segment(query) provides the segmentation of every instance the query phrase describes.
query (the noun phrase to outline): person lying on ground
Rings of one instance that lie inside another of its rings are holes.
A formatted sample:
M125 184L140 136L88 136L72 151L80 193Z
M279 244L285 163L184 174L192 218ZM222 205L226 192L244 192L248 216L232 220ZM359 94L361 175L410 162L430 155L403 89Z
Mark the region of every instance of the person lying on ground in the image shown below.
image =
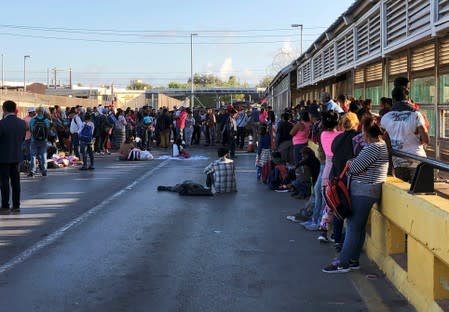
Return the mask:
M189 180L186 180L181 183L174 186L158 186L156 190L161 191L176 192L180 195L185 196L213 196L213 193L212 193L210 188L206 188L202 185Z

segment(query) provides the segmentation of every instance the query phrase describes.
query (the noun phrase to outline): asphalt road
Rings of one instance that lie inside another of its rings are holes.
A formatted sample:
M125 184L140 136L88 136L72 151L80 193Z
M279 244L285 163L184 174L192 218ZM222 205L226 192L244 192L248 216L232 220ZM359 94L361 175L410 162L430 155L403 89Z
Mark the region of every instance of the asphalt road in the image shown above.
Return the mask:
M335 256L331 246L318 244L316 233L307 232L298 225L288 223L284 216L296 212L304 203L284 193L274 193L255 180L254 155L240 154L236 162L238 173L238 193L211 197L182 197L176 194L155 191L158 185L173 185L186 179L204 182L202 170L215 155L211 150L191 149L192 155L208 155L210 160L157 160L149 162L119 162L110 156L97 162L95 172L86 172L70 169L49 171L48 178L37 177L23 180L24 199L21 215L0 216L0 311L414 311L408 304L367 259L362 260L362 270L340 275L323 274L320 270ZM366 278L369 273L377 278Z

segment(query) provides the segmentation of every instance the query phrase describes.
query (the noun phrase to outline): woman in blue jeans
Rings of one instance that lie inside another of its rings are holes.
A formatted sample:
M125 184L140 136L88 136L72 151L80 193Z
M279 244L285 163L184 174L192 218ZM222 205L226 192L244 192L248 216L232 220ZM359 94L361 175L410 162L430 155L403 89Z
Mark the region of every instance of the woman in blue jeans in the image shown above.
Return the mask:
M347 218L346 234L342 250L338 257L329 265L322 270L324 273L346 273L353 269L359 269L359 260L365 239L366 225L370 211L374 203L380 200L382 184L386 181L389 162L389 157L387 145L383 138L383 131L375 122L373 118L366 118L363 123L363 130L367 144L356 158L351 161L348 172L351 176L351 185L352 215Z

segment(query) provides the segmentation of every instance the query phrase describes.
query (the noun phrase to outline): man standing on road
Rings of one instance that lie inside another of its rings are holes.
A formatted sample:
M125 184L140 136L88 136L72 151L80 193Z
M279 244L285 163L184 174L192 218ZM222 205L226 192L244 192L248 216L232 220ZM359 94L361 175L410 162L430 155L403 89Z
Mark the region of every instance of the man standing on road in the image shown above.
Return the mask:
M81 127L83 123L79 115L79 108L73 108L70 113L70 114L72 118L70 126L70 130L73 149L74 149L74 153L76 157L80 158L80 149L79 134Z
M5 212L9 210L10 186L11 184L12 194L12 211L16 212L20 211L20 181L19 164L23 158L22 145L25 139L26 126L25 122L17 117L15 113L17 106L15 102L11 101L5 101L2 106L3 110L3 118L0 122L0 173L1 205L1 211Z
M47 154L47 147L48 135L50 127L50 123L48 119L44 116L44 112L42 107L38 107L36 111L37 115L30 121L31 141L31 169L28 175L30 177L34 176L36 172L36 157L39 162L39 166L42 176L47 176L47 166L46 162Z
M30 150L31 144L31 136L30 127L29 127L31 119L35 117L36 113L36 111L34 107L29 107L28 110L28 114L24 119L24 120L26 124L26 135L24 144L26 153L24 156L24 160L31 161L31 148Z

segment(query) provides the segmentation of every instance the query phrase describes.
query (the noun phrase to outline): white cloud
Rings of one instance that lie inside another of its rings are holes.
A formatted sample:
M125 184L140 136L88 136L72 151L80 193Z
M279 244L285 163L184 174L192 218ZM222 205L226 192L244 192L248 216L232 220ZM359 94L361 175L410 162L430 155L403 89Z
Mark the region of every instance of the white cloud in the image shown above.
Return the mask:
M223 63L220 68L219 75L218 73L219 78L225 81L227 81L229 77L229 76L233 75L234 71L233 66L233 62L231 57L226 57Z
M258 81L257 80L257 79L254 72L251 70L247 68L242 72L241 76L241 80L244 81L248 82L248 83L252 84Z
M282 48L279 50L284 54L289 55L293 57L297 54L296 50L292 45L291 41L285 41L283 44Z

